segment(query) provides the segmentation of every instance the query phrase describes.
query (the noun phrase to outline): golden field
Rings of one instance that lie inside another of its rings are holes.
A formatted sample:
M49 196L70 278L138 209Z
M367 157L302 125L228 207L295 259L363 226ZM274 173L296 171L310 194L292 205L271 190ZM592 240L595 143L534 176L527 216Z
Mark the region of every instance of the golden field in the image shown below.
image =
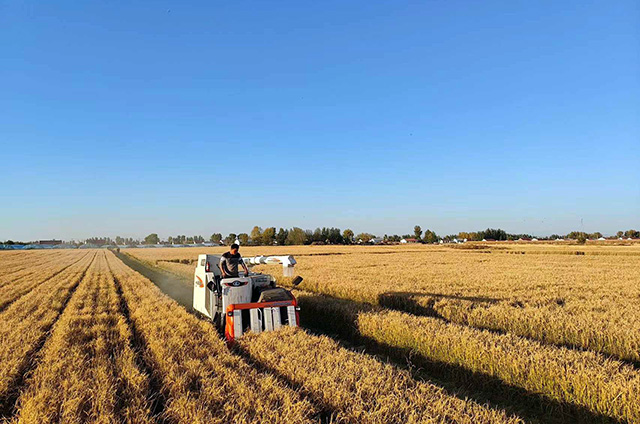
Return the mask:
M0 276L9 288L17 281L28 285L29 291L6 291L6 306L0 313L0 410L2 421L11 423L150 422L175 423L361 423L411 422L416 423L517 423L526 421L502 407L473 399L369 353L344 347L327 336L296 329L245 337L231 350L210 323L197 317L165 295L150 281L127 266L108 250L73 251L21 252L22 255L0 253Z
M553 244L482 243L455 247L423 245L347 247L318 246L276 247L244 247L242 254L294 254L298 262L295 272L305 278L298 291L304 325L351 343L363 344L400 362L409 360L429 377L434 376L455 389L469 384L472 388L462 392L478 399L486 399L530 419L540 416L527 410L528 395L543 400L534 409L542 406L573 414L567 422L580 418L586 422L611 418L620 421L640 423L640 245L613 245L608 243L581 245ZM188 281L192 278L194 260L198 253L222 253L224 248L132 249L125 252L152 266L158 266ZM279 267L254 267L279 276ZM502 398L516 395L513 408ZM485 394L485 382L491 382L491 394ZM504 397L494 395L496 391L505 391ZM287 279L278 277L286 285Z

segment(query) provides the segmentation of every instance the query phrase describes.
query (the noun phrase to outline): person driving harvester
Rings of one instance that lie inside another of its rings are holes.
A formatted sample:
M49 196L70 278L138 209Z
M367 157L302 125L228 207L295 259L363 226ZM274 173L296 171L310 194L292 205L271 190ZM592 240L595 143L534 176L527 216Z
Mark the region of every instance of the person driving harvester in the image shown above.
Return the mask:
M234 243L230 247L230 251L224 253L221 257L219 265L222 274L222 278L228 278L239 277L238 268L240 264L241 264L245 271L245 275L249 275L249 271L243 260L241 255L239 253L239 245Z

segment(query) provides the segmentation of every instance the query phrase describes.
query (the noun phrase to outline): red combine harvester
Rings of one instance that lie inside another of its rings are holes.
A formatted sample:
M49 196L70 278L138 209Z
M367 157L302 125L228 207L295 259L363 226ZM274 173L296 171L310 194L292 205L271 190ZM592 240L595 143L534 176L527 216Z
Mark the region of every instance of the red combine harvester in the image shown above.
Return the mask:
M193 305L194 309L212 320L225 334L226 339L231 342L248 331L259 332L276 330L284 326L299 326L299 310L296 299L290 291L280 287L276 287L275 278L270 275L250 272L244 276L223 279L219 267L220 255L200 254L194 276L194 284ZM248 267L261 264L281 264L283 268L283 275L292 277L296 262L293 256L256 256L242 259ZM296 277L293 281L294 286L302 281L302 277Z

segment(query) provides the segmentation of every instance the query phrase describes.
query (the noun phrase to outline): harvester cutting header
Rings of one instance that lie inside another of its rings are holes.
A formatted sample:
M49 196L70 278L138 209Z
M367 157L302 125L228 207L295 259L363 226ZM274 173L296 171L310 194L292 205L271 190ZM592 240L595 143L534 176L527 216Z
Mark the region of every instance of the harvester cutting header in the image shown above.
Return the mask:
M284 326L299 326L299 319L297 301L290 291L275 285L275 278L270 275L252 272L248 269L241 276L237 272L237 266L243 263L248 267L261 264L282 264L284 276L292 277L296 262L293 256L258 256L241 258L237 255L220 255L200 254L198 258L194 276L193 308L212 320L225 334L226 339L230 342L247 331L258 332L276 330ZM228 266L230 260L236 259L234 272L230 275ZM294 286L302 281L302 277L296 277L293 281Z

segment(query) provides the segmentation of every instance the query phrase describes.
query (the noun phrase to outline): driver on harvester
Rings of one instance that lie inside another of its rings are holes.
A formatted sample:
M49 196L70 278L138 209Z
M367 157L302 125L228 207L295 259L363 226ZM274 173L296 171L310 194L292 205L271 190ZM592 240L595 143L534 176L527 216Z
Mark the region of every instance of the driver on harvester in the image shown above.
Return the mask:
M222 278L228 278L239 277L238 269L240 264L244 269L246 275L250 274L249 273L248 269L239 253L239 245L234 243L230 247L230 251L223 254L221 257L219 265L222 274Z

